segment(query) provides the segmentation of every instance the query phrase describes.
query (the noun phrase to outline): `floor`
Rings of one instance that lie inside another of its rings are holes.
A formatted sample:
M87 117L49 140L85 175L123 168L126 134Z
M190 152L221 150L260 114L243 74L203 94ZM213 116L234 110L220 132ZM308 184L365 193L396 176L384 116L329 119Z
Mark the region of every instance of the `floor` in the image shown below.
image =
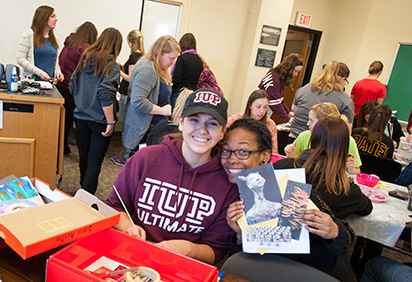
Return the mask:
M116 179L121 168L121 166L115 164L110 158L110 157L120 153L122 149L121 136L120 132L115 132L110 143L108 151L103 162L99 180L98 188L95 195L104 202L112 191L112 185ZM80 188L79 179L79 166L78 168L79 158L74 136L75 134L74 130L70 133L69 144L74 154L64 156L64 166L63 175L56 178L56 187L70 195L74 195L76 191ZM412 255L406 255L392 249L384 247L383 250L382 255L393 259L402 263L407 262L412 262Z

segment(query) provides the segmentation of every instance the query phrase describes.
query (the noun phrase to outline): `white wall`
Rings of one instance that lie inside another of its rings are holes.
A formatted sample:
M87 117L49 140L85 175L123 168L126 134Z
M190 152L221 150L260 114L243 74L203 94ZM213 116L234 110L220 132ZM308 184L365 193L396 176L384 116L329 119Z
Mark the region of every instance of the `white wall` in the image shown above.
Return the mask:
M295 0L290 19L290 24L294 23L294 16L297 11L313 14L312 28L323 32L314 70L312 77L318 75L323 64L331 60L344 61L349 67L351 72L346 92L350 93L355 82L367 76L367 71L371 61L380 60L384 63L384 70L379 80L386 85L395 54L398 42L412 42L412 35L409 29L412 24L410 13L412 9L412 1L406 0L361 0L334 1L324 0Z
M349 0L345 1L333 0L183 0L183 10L180 35L186 32L194 32L198 41L198 49L210 65L230 104L230 113L242 110L250 92L256 88L261 78L268 69L254 66L257 47L277 50L275 65L279 63L288 24L293 24L297 10L313 15L312 28L323 32L314 69L313 76L319 73L323 64L331 60L337 60L347 63L351 71L350 79L351 84L346 88L349 93L355 82L366 76L369 64L374 60L381 60L385 66L381 81L386 84L398 42L412 42L412 35L408 29L412 24L412 19L409 14L412 9L412 0ZM22 0L17 6L11 2L3 2L2 7L2 21L5 27L2 31L2 41L0 45L0 63L15 63L16 45L23 31L30 26L35 9L42 4L47 4L55 8L59 20L55 32L61 44L67 35L86 20L92 21L97 27L99 32L110 26L118 28L125 37L130 30L139 28L141 7L142 0L124 0L115 5L113 1L101 0L91 0L87 1L73 0L69 2L51 1L47 2ZM260 31L263 24L281 27L282 31L279 47L259 44ZM125 43L118 61L124 63L128 57L129 49ZM14 22L13 27L6 26L6 22Z

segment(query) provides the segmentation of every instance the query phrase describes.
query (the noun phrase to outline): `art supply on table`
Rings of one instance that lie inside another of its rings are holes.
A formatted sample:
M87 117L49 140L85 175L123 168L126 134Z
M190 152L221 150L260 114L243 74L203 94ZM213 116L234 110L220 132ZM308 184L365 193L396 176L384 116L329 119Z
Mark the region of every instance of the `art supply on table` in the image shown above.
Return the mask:
M11 76L10 85L10 89L11 93L17 93L18 89L18 77L16 67L13 67L13 70Z
M136 226L133 221L123 201L114 184L113 187L113 188L119 199L125 211L136 232L136 234L140 234L139 233Z

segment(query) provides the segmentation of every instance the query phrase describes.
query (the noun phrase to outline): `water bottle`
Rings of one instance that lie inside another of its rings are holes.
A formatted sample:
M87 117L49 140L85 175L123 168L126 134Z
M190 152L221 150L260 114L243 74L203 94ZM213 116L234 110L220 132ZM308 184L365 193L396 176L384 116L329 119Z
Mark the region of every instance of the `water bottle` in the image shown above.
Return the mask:
M18 89L18 79L16 67L13 67L13 70L11 76L10 85L10 89L11 93L17 93Z

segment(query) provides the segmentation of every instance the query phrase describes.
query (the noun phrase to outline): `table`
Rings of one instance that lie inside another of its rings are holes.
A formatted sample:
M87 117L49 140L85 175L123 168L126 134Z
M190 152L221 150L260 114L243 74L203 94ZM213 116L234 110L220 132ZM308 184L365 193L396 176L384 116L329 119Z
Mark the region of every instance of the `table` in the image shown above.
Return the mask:
M367 216L362 216L352 215L344 220L350 225L357 235L374 241L387 246L391 247L395 246L396 243L405 226L405 223L412 221L412 218L408 216L412 214L407 208L408 201L402 200L389 196L389 200L384 203L373 203L373 210L371 214ZM407 188L396 184L380 181L376 187L370 189L378 189L387 193L392 190L398 189L407 192Z
M55 87L50 90L41 90L42 95L24 94L20 92L13 94L6 92L0 92L0 99L3 103L3 108L0 112L3 118L3 129L0 129L0 154L2 157L2 162L0 162L0 178L13 174L18 177L25 176L33 177L35 176L48 183L54 189L56 181L56 167L58 174L62 174L63 166L63 152L64 118L65 110L63 106L64 99Z
M3 282L7 282L11 281L16 282L41 282L45 281L46 265L46 261L50 255L57 251L64 246L51 250L28 259L24 260L19 256L11 249L4 245L2 246L3 241L0 244L0 274ZM225 275L221 281L222 282L249 282L249 281L229 273L225 273Z
M372 202L373 206L373 210L371 214L367 216L361 216L353 215L345 219L345 220L352 228L357 236L350 261L355 274L359 280L361 276L365 265L370 258L381 254L383 245L394 247L405 226L405 223L412 220L410 216L412 212L407 209L408 201L402 200L389 196L389 200L384 203L376 203ZM407 188L402 186L387 182L380 181L376 187L371 189L378 189L387 193L392 190L397 189L407 192Z

